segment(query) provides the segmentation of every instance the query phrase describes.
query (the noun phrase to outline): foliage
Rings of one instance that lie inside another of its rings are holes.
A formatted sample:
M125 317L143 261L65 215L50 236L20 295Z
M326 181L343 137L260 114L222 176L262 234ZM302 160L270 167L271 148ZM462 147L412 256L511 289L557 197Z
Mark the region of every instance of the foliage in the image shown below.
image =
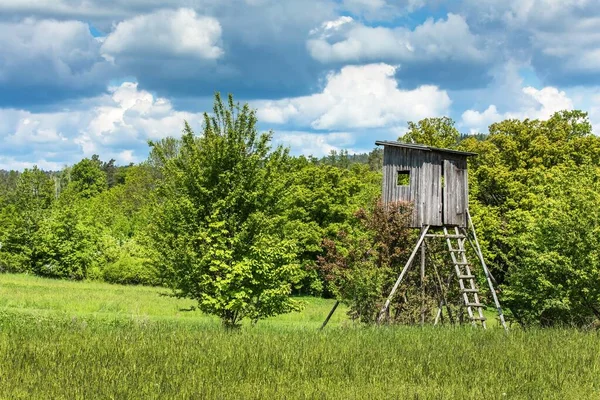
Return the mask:
M325 254L318 257L318 265L325 277L331 291L335 293L337 298L349 306L349 313L353 318L368 323L374 322L382 305L381 301L385 298L404 264L407 252L411 250L409 243L412 236L408 224L412 209L408 203L384 204L377 202L370 211L363 209L357 210L356 217L361 223L362 229L351 232L339 232L338 243L326 238L323 243ZM392 319L400 318L400 304L405 299L401 296L396 296L394 304L398 312Z
M525 325L573 324L581 326L598 317L599 298L595 282L600 265L596 256L597 246L595 237L600 223L596 212L600 191L597 181L600 158L600 139L593 135L586 114L579 111L558 112L546 121L534 120L507 120L490 126L490 133L486 140L466 139L461 144L461 148L479 153L478 157L471 160L470 178L471 202L470 207L480 234L485 256L489 263L493 274L500 283L503 294L500 300L507 305L512 317Z
M140 245L134 240L129 240L119 248L119 252L114 261L110 263L103 268L101 278L106 282L122 284L133 284L154 285L156 286L160 284L160 278L152 259L152 255L145 247Z
M0 269L15 272L22 272L31 269L32 255L35 243L34 237L47 215L54 200L53 184L50 178L42 171L35 167L31 169L26 169L18 176L13 192L8 192L0 213L0 220L3 228L0 233Z
M298 258L303 268L303 276L299 284L304 293L331 295L329 288L324 283L324 278L315 267L317 256L322 254L321 242L326 238L333 239L340 230L347 230L357 223L353 215L364 204L369 204L380 195L381 175L370 171L366 165L353 165L347 169L343 169L325 164L320 166L302 157L288 161L289 189L285 199L284 215L286 221L284 229L286 237L297 243L299 248Z
M257 134L255 113L246 105L238 107L231 96L225 105L217 93L215 99L214 114L211 118L206 113L203 134L197 138L187 123L178 154L173 157L156 148L163 167L161 171L164 178L159 187L161 202L154 218L151 236L159 258L158 265L166 282L178 295L195 299L202 311L219 316L226 327L236 327L245 317L255 321L270 316L295 310L299 305L289 297L292 284L297 278L299 269L296 259L296 244L283 235L280 214L286 189L285 181L281 177L287 153L281 148L271 151L269 145L271 134Z
M385 296L403 261L385 255L383 244L390 239L376 235L388 225L379 223L374 204L381 192L382 148L361 155L338 149L321 158L290 155L280 147L272 152L269 146L270 134L258 135L254 111L218 101L215 115L207 119L201 136L195 136L187 126L183 138L166 137L151 144L148 160L123 167L94 155L59 171L42 171L36 167L22 171L0 171L0 270L72 279L96 279L123 283L161 285L169 281L178 294L194 293L205 308L236 324L244 315L253 320L296 308L288 293L344 298L356 319L372 320L372 311ZM429 118L410 123L402 141L475 152L479 156L469 158L470 207L485 257L498 284L500 298L509 318L526 326L567 324L584 327L599 321L598 260L600 139L593 134L586 112L562 111L545 120L511 119L492 124L487 133L460 135L451 118ZM412 321L421 312L404 301L419 296L419 285L402 285L395 308ZM444 275L447 259L436 256L436 247L427 251ZM397 245L404 257L415 241ZM433 289L433 275L424 284L425 289ZM419 276L407 276L415 284ZM419 299L428 304L432 298ZM362 209L362 219L355 216Z
M106 173L102 169L102 163L97 156L90 159L86 158L74 165L70 173L70 188L80 197L87 198L92 197L102 192L108 188Z
M32 261L32 271L38 275L58 278L81 279L86 278L88 270L93 267L96 263L100 263L109 238L105 236L103 227L97 224L85 207L84 203L70 201L68 205L54 208L48 218L44 220L39 229L35 234Z
M537 206L529 210L518 210L512 213L514 233L509 242L516 251L514 265L508 272L505 299L506 304L516 311L519 318L525 324L539 323L543 325L552 325L558 323L580 326L591 325L595 319L600 320L600 228L600 167L588 166L574 171L563 166L552 168L552 173L530 189L529 201Z
M460 134L454 125L454 121L448 117L437 117L435 118L426 118L421 120L417 123L411 122L408 123L408 132L399 138L401 142L420 144L441 148L453 148L457 146Z

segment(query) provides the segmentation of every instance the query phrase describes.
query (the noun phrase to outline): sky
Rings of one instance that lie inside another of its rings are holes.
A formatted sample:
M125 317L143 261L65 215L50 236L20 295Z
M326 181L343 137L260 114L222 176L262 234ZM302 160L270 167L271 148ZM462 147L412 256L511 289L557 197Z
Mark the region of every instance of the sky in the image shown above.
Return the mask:
M450 116L462 133L487 132L489 124L509 118L546 118L559 110L578 109L588 112L596 134L600 129L600 0L146 0L1 0L0 11L0 169L22 169L34 166L53 171L98 153L102 160L114 159L121 165L145 160L148 154L147 140L180 135L185 119L200 134L203 113L211 110L215 91L227 94L257 110L260 131L273 130L273 143L289 146L292 154L323 156L334 150L347 149L350 153L372 151L375 140L395 140L405 132L408 122L430 117Z

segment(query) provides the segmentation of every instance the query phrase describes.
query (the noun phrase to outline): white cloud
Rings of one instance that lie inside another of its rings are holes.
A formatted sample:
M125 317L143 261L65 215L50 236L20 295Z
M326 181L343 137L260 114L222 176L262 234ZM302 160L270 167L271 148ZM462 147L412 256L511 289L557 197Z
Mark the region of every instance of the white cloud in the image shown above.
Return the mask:
M102 51L112 57L127 56L164 56L187 57L202 59L217 59L223 55L223 50L219 45L221 38L221 25L215 18L196 15L195 10L182 8L178 10L160 10L150 14L140 15L118 23L113 31L105 39L102 46Z
M361 66L345 66L340 72L328 74L326 85L321 93L308 96L284 99L275 101L261 101L253 103L258 109L258 117L261 122L278 124L291 123L322 130L353 129L390 127L412 120L445 114L451 102L446 92L434 86L425 85L412 90L399 90L395 77L396 67L381 63Z
M180 135L184 120L188 120L194 129L198 129L201 125L202 115L175 110L170 102L163 98L156 98L148 92L138 89L135 83L126 82L117 87L109 88L109 94L87 100L85 105L82 109L48 113L35 113L23 110L7 109L0 109L0 144L0 153L11 154L0 159L0 166L15 168L22 168L36 163L40 166L61 166L98 153L104 159L114 158L119 163L137 162L143 160L148 154L147 140Z
M31 162L27 161L19 160L14 157L8 156L0 156L0 169L5 170L23 170L26 168L31 168L36 164L38 168L49 171L56 171L61 169L64 165L60 163L56 162L51 162L44 159L39 159L35 162Z
M469 128L471 133L482 132L486 132L489 125L506 119L546 119L556 112L564 110L569 110L574 108L573 101L569 98L565 92L553 87L546 87L539 90L532 87L526 87L522 89L522 95L533 104L522 109L500 113L497 109L495 105L490 105L487 109L482 112L474 110L467 110L462 115L461 125Z
M292 153L297 154L312 155L316 157L321 157L327 155L333 150L338 152L343 149L348 150L350 154L356 152L351 147L355 142L355 136L347 132L336 132L323 134L300 131L277 131L272 139L274 143L290 147Z
M426 4L426 0L343 0L342 7L347 11L357 15L361 15L369 19L376 19L380 20L389 19L399 15L410 13L422 7Z
M589 84L593 78L597 84L600 73L600 33L597 28L600 23L600 8L597 0L466 0L462 6L462 10L474 30L483 35L494 38L503 49L507 57L516 57L523 61L531 63L539 74L544 77L549 84Z
M87 24L77 21L38 20L29 18L19 22L0 22L0 83L2 90L0 97L11 94L13 98L23 96L26 90L38 86L38 90L26 94L29 98L57 95L71 91L85 91L91 88L104 86L102 80L106 79L109 66L99 54L100 43L91 35ZM60 93L47 93L52 88Z
M431 17L412 30L402 27L395 28L366 26L348 17L342 17L336 20L326 22L318 29L311 31L311 37L307 42L308 49L312 57L323 63L371 61L380 59L404 62L410 62L428 60L445 60L452 59L464 61L483 61L487 57L478 38L472 34L466 22L462 16L449 13L446 20L434 21Z

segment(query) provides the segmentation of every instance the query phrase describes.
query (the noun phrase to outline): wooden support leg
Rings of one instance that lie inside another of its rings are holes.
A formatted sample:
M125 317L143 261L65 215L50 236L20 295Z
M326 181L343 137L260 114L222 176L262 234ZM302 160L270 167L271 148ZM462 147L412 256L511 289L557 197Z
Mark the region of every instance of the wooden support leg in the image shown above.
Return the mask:
M377 321L378 325L383 318L395 293L412 263L415 256L422 243L429 228L429 225L427 225L422 228L422 231L420 237L408 260L400 274L382 308L380 312Z
M492 282L491 275L488 269L484 259L482 253L476 234L474 226L468 208L466 212L469 224L470 225L476 247L476 252L481 263L495 304L501 323L506 332L508 329L504 317L503 312L498 299L497 295Z
M422 299L421 310L421 325L423 326L425 322L425 266L425 255L426 257L425 241L422 242L421 249L421 272L420 276L421 280L421 295Z
M337 308L340 302L338 301L336 301L333 307L326 318L322 325L320 329L322 330L327 324Z
M440 300L439 305L434 322L434 326L437 325L441 318L443 324L442 309L444 304L443 300Z

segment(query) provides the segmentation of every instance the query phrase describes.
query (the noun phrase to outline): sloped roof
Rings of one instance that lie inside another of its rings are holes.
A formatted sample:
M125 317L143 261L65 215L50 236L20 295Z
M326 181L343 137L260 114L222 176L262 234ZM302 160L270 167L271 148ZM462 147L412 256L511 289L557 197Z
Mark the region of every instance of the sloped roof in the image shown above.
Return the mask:
M419 144L406 143L395 141L376 141L375 144L378 145L398 147L405 148L413 149L425 151L431 151L469 156L477 156L478 154L476 153L442 148L438 148Z

